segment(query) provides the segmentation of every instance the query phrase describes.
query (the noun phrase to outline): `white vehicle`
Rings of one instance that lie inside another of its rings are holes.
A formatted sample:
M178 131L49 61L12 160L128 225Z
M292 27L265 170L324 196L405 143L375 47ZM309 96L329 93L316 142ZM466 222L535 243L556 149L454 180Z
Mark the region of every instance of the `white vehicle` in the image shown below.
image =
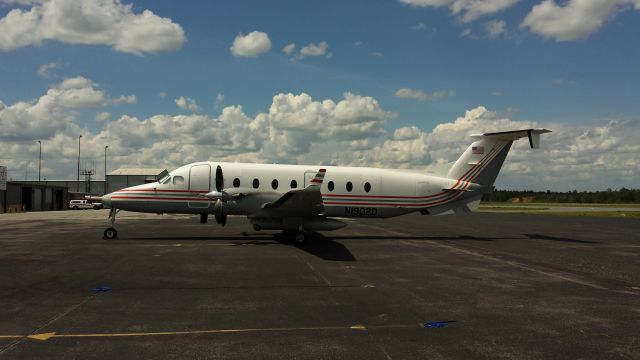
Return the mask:
M522 130L472 135L475 140L451 167L446 175L435 175L414 171L353 167L233 163L211 162L199 162L182 166L157 182L127 188L102 196L104 208L111 208L109 216L111 226L104 231L105 238L111 239L117 237L117 231L113 226L117 212L123 210L138 212L200 214L202 223L206 222L209 214L213 214L217 222L224 227L227 215L246 215L256 230L282 230L287 236L303 243L307 231L323 231L339 229L347 224L334 218L359 217L386 218L416 212L426 215L469 212L477 209L483 194L492 190L494 182L513 142L520 138L528 138L531 148L539 148L539 135L551 131L544 129L526 129Z
M89 202L86 200L71 200L69 204L69 208L73 210L88 209L99 209L103 208L101 203Z

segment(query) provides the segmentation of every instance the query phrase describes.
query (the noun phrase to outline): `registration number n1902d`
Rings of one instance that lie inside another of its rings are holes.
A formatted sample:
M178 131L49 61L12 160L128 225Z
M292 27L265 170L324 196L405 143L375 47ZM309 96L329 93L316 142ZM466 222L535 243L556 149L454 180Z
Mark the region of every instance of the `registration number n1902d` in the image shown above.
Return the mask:
M369 217L376 216L377 214L377 208L367 207L345 207L345 215L352 216Z

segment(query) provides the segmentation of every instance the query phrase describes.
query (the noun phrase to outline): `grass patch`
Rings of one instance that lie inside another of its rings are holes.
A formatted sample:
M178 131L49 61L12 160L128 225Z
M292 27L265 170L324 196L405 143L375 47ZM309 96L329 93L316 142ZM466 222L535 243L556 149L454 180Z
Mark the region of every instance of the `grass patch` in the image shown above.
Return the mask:
M563 216L577 216L600 217L627 218L630 219L640 219L640 211L589 211L583 212L577 211L559 212L555 212L551 211L549 212L539 213L544 214Z
M547 207L536 207L530 206L532 207L512 206L486 206L480 205L479 208L481 210L495 210L502 211L500 210L507 211L519 211L517 210L526 211L537 211L548 210L551 208Z
M498 210L498 211L502 210L506 213L518 213L525 214L544 215L561 216L594 217L623 218L630 219L640 219L640 211L568 211L537 211L536 209L526 208L512 208L500 209L488 208L488 209L480 207L480 211L486 210L487 211Z
M542 206L547 207L591 207L614 208L636 208L640 209L640 204L634 203L629 204L621 203L604 204L598 203L533 203L520 203L498 202L481 202L481 206L487 206L510 207L538 207Z

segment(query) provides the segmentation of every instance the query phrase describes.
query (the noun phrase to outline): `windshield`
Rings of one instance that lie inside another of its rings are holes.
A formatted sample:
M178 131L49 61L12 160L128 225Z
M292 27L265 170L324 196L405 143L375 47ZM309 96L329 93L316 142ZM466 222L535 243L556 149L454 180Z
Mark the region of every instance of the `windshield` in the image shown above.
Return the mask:
M163 184L164 184L168 183L171 177L170 175L166 175L166 176L162 178L159 181L158 179L158 183Z

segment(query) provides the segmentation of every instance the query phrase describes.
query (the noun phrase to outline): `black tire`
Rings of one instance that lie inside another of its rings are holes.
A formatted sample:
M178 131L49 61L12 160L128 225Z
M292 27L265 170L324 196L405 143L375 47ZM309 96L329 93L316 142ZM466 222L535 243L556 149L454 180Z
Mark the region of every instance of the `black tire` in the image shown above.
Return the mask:
M295 233L294 238L293 238L296 243L301 244L305 243L307 237L305 232L301 231L299 231Z
M117 238L117 231L115 228L111 227L109 228L107 228L104 232L104 238L108 239L112 239Z
M93 206L94 211L95 210L98 210L102 208L99 206Z
M78 207L77 206L73 206L72 209L73 210L78 210Z

